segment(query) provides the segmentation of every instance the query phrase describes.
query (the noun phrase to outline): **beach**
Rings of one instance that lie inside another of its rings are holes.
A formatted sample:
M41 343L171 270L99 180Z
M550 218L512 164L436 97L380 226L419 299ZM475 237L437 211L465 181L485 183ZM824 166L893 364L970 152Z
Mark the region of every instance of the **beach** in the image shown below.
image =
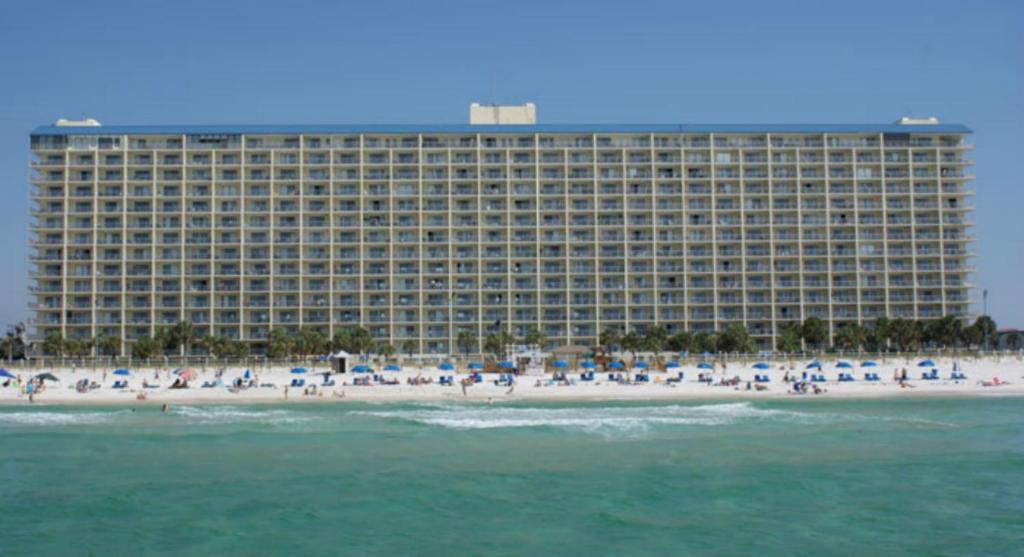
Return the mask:
M385 371L379 364L374 372L322 375L330 370L329 363L300 368L306 372L293 374L294 366L252 367L210 365L192 368L195 375L184 389L171 388L177 378L172 367L126 368L117 375L111 367L84 368L52 367L8 371L25 379L43 373L50 373L58 380L45 382L43 390L32 395L32 404L109 405L168 404L230 404L446 401L553 401L738 399L745 400L953 396L989 396L1024 395L1024 359L1017 354L965 359L948 357L800 360L765 362L767 369L754 368L756 361L716 361L704 363L713 369L700 369L700 361L682 362L679 368L657 371L642 369L595 370L593 380L583 380L579 375L587 370L561 370L565 380L555 380L552 374L515 375L511 384L497 381L503 374L481 373L479 382L468 381L472 371L459 367L452 371L439 370L436 365L405 366L399 371ZM13 383L0 389L0 404L30 404L28 394ZM806 394L794 394L793 379L806 385ZM896 381L893 376L906 370L907 381ZM451 377L453 385L440 385L441 377ZM934 372L938 379L922 379L922 374ZM75 389L83 380L95 388ZM851 381L839 381L839 373L849 374ZM865 374L877 374L877 380L866 380ZM646 375L648 381L635 381L637 375ZM114 389L115 382L123 382L128 386ZM240 379L244 388L231 388ZM954 368L963 375L954 380ZM863 368L864 361L877 364ZM767 381L757 381L757 376L767 377ZM356 379L367 384L355 385Z

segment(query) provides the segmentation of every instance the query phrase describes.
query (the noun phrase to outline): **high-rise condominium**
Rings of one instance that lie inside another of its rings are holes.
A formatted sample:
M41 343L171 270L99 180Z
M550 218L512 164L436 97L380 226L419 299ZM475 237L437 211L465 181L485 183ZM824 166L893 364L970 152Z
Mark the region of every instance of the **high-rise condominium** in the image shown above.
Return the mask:
M820 316L832 334L847 323L871 324L878 317L925 319L969 314L969 129L928 119L877 125L546 125L533 123L533 106L499 108L474 106L470 125L104 126L92 121L60 121L32 132L35 335L57 332L66 337L116 336L127 353L134 340L184 320L206 334L245 340L259 353L271 328L315 327L327 335L358 324L403 352L448 353L461 330L480 338L500 330L520 336L535 326L554 344L594 344L602 330L711 331L742 324L764 350L785 323Z

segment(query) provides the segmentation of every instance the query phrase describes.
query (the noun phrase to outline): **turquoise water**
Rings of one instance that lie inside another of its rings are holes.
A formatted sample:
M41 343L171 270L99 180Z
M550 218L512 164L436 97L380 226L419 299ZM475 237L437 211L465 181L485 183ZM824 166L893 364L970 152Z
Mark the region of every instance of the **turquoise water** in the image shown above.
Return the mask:
M1024 546L1024 399L926 399L922 400L544 404L349 404L229 407L178 407L163 415L155 408L3 407L0 417L0 555L655 555L1020 555Z

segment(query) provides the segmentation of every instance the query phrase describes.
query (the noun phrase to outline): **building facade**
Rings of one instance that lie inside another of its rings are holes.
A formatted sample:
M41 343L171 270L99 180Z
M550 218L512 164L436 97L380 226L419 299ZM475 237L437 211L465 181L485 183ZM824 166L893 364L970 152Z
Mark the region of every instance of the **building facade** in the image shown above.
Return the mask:
M448 353L463 329L481 337L500 330L520 336L535 326L555 344L593 344L602 330L713 331L741 323L766 350L783 324L817 315L834 331L847 323L869 324L879 317L922 319L969 314L969 130L961 125L906 121L881 125L583 125L101 126L91 122L61 122L32 132L35 337L118 337L127 353L133 340L184 320L208 334L245 340L259 353L271 328L315 327L327 335L357 324L401 351Z

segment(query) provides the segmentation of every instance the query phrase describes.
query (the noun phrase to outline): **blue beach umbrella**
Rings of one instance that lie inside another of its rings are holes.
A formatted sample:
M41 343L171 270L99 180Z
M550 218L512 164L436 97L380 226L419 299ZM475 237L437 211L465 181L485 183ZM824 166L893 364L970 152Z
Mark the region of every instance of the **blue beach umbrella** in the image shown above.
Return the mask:
M700 369L713 369L713 365L710 363L706 362L702 362L698 364L697 363L697 368Z
M306 368L297 367L291 369L290 373L295 374L303 374L307 373L307 372Z
M606 366L610 369L622 369L624 366L622 362L614 361Z
M563 369L568 367L568 363L566 361L562 360L554 360L556 361L552 362L552 366L556 368Z
M666 363L665 368L668 369L676 369L681 367L679 363L680 362L673 361Z
M113 371L113 375L124 376L128 376L132 373L127 369L123 368L120 368Z
M836 367L839 368L853 368L854 366L849 362L843 361L841 361L837 363Z
M438 369L442 371L450 371L454 370L454 365L446 362L439 365Z
M649 365L648 362L644 361L639 361L641 362L636 362L634 365L635 368L640 369L648 369Z
M15 378L15 376L5 369L0 369L0 377L7 378Z
M822 365L820 362L816 361L812 361L811 363L807 364L807 366L805 366L805 369L811 369L813 368L822 369Z
M472 362L467 365L468 369L473 370L482 370L484 367L482 363L476 362Z
M362 373L369 372L370 370L369 366L360 364L355 366L351 369L352 372L357 373Z
M935 367L935 365L934 361L930 359L926 359L918 363L918 367Z
M770 368L769 364L768 364L764 362L757 362L759 363L755 363L752 367L755 369L766 370Z
M867 367L875 367L879 364L873 361L865 361L863 362L862 362L860 367L864 368Z
M502 361L498 363L498 367L504 369L513 369L515 366L513 362L509 361Z
M385 371L392 371L396 372L401 370L401 367L395 364L388 364L382 369Z
M594 362L590 361L585 361L580 364L584 369L592 369L596 368L596 364Z

